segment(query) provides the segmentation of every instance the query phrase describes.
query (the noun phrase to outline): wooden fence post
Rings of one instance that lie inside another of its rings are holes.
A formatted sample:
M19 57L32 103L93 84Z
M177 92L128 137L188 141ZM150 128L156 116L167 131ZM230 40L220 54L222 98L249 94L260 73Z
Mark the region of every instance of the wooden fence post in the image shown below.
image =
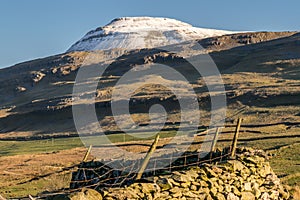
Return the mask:
M221 129L219 126L216 130L213 140L212 145L210 151L210 159L212 159L213 152L215 151L215 147L217 142L218 136Z
M84 163L85 162L86 162L91 151L92 147L92 146L91 144L86 152L84 157L80 165L79 166L79 170L78 170L76 175L75 176L74 180L71 180L70 187L73 188L76 186L76 180L77 182L80 177L80 167L81 169ZM75 182L72 182L73 181Z
M231 158L235 157L235 153L237 145L238 137L241 124L242 120L243 119L239 118L237 124L234 135L233 141L231 147Z
M92 145L90 145L83 159L83 162L86 162L91 151L92 147Z
M159 132L156 136L154 141L146 155L140 169L137 174L136 179L137 180L141 179L144 172L149 162L152 155L156 149L157 144L160 136L159 137Z

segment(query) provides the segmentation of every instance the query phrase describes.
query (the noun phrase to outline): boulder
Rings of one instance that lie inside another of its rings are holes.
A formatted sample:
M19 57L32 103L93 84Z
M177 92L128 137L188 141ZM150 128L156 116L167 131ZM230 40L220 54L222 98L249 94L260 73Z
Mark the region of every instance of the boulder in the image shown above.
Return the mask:
M242 192L241 195L241 200L255 200L255 197L253 193L249 192Z
M68 197L70 200L101 200L103 199L101 194L95 190L86 188L82 189L81 191L70 194Z

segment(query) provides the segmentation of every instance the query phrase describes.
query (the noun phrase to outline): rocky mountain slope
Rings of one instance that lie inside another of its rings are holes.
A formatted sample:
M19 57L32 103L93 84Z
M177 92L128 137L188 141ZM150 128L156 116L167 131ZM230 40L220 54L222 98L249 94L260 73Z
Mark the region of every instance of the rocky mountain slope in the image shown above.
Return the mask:
M111 98L112 87L120 78L123 73L131 69L135 69L139 64L147 64L150 68L156 63L173 65L194 80L193 87L197 94L204 120L209 118L209 94L205 85L199 77L195 78L184 60L179 56L156 49L137 49L131 50L123 49L123 44L141 37L134 34L128 38L119 40L119 36L114 35L113 29L117 27L122 31L124 21L128 20L133 23L136 18L120 18L105 27L89 33L81 40L70 48L68 52L62 54L18 64L14 66L0 70L0 138L10 138L45 135L69 135L76 134L71 108L73 99L72 95L75 78L79 68L89 54L88 50L94 49L93 41L102 41L99 49L106 49L97 51L97 59L99 63L117 58L101 78L96 94L96 105L100 124L107 130L118 130L114 123L113 117L107 106ZM228 115L229 121L233 113L242 108L248 122L270 123L300 121L299 95L300 77L299 71L300 61L300 34L295 32L264 32L238 33L227 35L223 35L228 32L209 31L192 27L174 20L157 19L157 23L149 27L155 28L163 21L167 22L166 29L177 27L177 33L169 34L173 37L180 35L181 40L173 40L169 38L160 43L149 43L151 47L163 44L169 44L181 42L184 34L194 39L208 37L198 41L212 58L220 70L227 91ZM135 101L135 105L131 110L133 118L137 124L149 123L147 113L150 106L159 102L169 107L170 114L168 120L173 123L179 120L174 95L164 88L149 86L136 91L132 97ZM142 18L143 22L137 21L138 26L132 27L131 32L145 33L138 28L144 29L145 23L150 18ZM110 47L115 47L119 49L107 49L107 43L110 37L116 38ZM128 48L136 48L148 45L139 41ZM168 81L168 77L160 77L156 82L161 83ZM184 54L186 43L173 45L181 48ZM214 35L221 35L223 36L210 37ZM144 80L138 77L139 82ZM206 120L201 123L206 124Z

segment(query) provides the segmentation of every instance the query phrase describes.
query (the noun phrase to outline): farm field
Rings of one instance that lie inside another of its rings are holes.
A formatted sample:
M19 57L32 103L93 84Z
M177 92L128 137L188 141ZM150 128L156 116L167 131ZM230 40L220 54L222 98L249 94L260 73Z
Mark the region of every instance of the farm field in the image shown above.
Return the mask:
M87 151L79 138L60 138L62 139L30 141L1 141L0 164L0 179L2 180L0 184L0 194L5 197L9 198L18 197L24 197L30 194L34 196L38 194L59 191L68 188L72 172L81 161ZM299 137L300 128L294 128L283 133L270 134L262 133L252 133L258 128L245 128L241 127L238 146L243 146L265 150L272 156L270 162L273 169L281 179L283 184L288 185L292 191L300 186L299 166L300 162L299 154L294 153L300 151L300 135ZM123 144L124 138L123 134L109 135L112 142L124 149L135 152L144 152L148 150L152 140L139 141L132 141L137 138L126 138L127 142ZM229 127L222 130L217 144L217 148L228 147L231 143L234 127ZM194 138L194 144L190 146L189 150L193 151L199 149L204 136L201 133ZM175 134L171 132L163 133L162 131L161 135L166 134L159 142L159 147L169 142L169 137ZM277 129L279 127L265 127L264 131ZM92 155L88 159L93 159ZM96 138L89 137L92 140Z

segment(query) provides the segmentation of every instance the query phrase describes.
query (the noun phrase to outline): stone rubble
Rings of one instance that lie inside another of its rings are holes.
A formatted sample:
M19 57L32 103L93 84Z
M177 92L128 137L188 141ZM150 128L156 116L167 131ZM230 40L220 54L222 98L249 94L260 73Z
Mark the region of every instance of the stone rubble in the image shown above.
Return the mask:
M239 200L253 200L257 199L268 200L283 200L292 198L287 190L281 184L279 179L271 168L267 159L268 157L265 152L246 148L241 148L237 150L237 157L233 160L228 160L221 163L211 164L206 164L199 166L191 167L187 170L175 171L171 174L152 177L152 182L138 182L122 188L98 189L104 200L127 199L135 199L164 200L168 199L173 200L177 199L186 200Z
M165 175L154 178L154 183L135 183L125 188L114 188L108 189L104 194L103 199L109 200L118 199L155 199L159 200L170 199L200 199L233 200L239 200L237 199L247 200L264 199L262 200L290 199L290 194L280 183L280 181L271 168L269 163L265 160L269 157L262 151L246 148L238 149L238 154L236 160L229 160L223 163L213 164L207 164L197 167L192 167L185 171L178 171L174 172L170 175Z

